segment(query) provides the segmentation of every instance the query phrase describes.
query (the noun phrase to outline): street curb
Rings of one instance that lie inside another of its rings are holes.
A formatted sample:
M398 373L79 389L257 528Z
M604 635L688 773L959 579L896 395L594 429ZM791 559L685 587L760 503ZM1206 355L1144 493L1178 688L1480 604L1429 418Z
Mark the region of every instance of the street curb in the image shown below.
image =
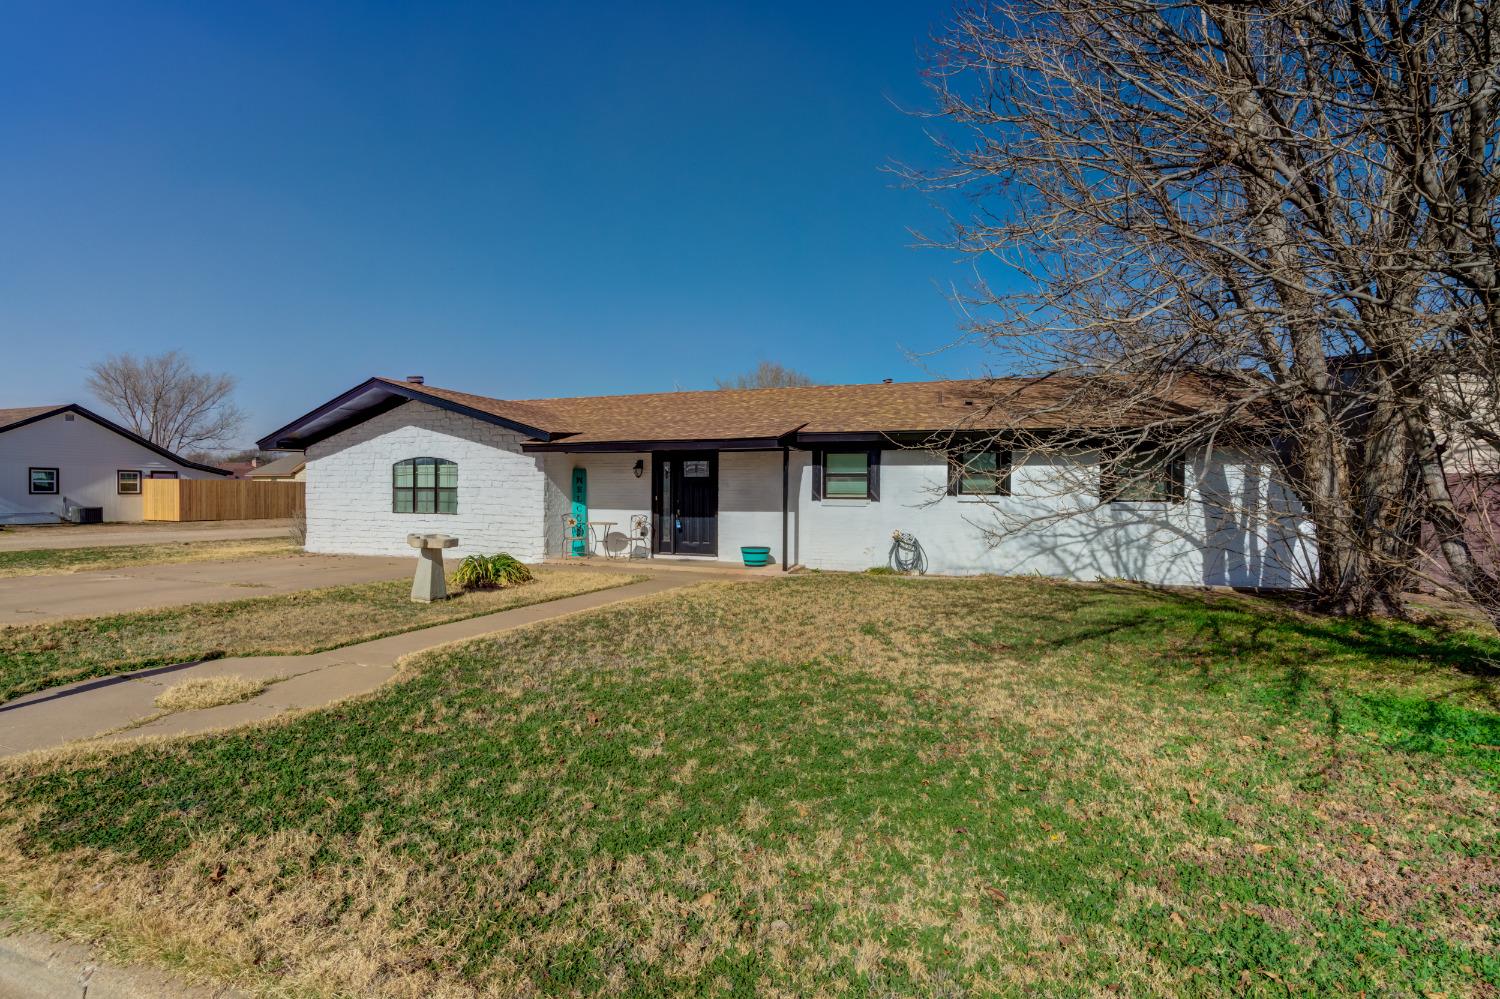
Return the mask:
M232 989L188 985L169 972L153 968L122 966L100 961L94 948L84 944L62 941L39 932L0 937L0 999L165 999L245 999L244 994Z

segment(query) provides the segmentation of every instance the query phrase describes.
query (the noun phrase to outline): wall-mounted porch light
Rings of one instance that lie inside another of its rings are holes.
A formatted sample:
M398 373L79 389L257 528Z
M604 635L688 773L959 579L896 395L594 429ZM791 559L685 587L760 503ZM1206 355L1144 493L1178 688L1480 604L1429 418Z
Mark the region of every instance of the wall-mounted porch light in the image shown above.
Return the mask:
M644 468L644 463L643 459L637 459L633 466L633 472L636 478L639 478L643 476Z

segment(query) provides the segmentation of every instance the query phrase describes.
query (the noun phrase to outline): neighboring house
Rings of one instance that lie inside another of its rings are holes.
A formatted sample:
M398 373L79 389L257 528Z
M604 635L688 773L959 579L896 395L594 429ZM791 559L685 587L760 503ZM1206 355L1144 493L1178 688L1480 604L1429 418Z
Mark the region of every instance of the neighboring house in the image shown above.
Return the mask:
M244 477L258 481L305 481L306 477L305 467L306 459L302 453L291 453L262 464L257 464L246 473Z
M107 521L140 521L143 516L143 481L148 478L218 478L227 472L183 459L77 404L0 409L0 524L41 523L97 518Z
M897 530L916 538L930 573L1037 574L1087 580L1117 576L1163 584L1219 584L1275 588L1301 586L1316 559L1309 532L1294 498L1272 485L1268 465L1228 450L1165 472L1157 497L1099 504L1096 495L1058 495L1059 463L1067 460L1070 473L1097 468L1097 454L1015 454L989 443L960 476L946 455L922 446L936 431L974 432L1026 424L1029 399L1055 390L1055 383L1026 379L1001 413L982 394L994 388L974 381L715 391L509 401L427 386L419 379L372 378L263 438L261 448L305 450L307 491L307 549L318 553L408 554L407 533L442 532L459 537L458 553L506 551L532 562L564 553L564 518L575 510L596 527L611 552L739 561L741 546L768 545L777 563L855 571L887 564ZM986 530L996 511L1043 519L996 541ZM649 535L638 542L627 535L633 516L646 517ZM1037 417L1040 426L1058 427L1056 411ZM1222 506L1202 496L1235 497Z
M250 473L258 467L258 461L254 459L237 461L221 461L215 465L229 477L235 479L246 479L250 477Z

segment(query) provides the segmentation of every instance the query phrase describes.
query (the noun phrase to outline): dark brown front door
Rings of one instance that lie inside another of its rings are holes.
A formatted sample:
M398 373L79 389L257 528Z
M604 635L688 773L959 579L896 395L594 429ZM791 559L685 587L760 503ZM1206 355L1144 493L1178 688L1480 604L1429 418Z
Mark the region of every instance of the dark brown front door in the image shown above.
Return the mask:
M655 454L653 460L653 509L655 525L655 551L664 554L717 555L717 452L675 452Z

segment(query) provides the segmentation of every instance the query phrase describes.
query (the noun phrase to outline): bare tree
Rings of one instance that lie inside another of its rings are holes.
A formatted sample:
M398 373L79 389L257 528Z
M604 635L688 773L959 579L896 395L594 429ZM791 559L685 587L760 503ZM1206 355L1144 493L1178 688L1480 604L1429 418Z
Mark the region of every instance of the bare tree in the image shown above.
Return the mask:
M196 371L181 351L174 350L153 356L116 355L91 365L87 386L97 398L114 410L126 427L155 444L173 452L226 446L243 422L244 414L230 399L236 382L232 375Z
M750 372L725 379L716 379L716 388L721 389L747 389L809 386L816 384L811 378L800 372L772 361L762 361Z
M1499 373L1500 251L1495 238L1497 103L1500 98L1494 6L1466 0L1279 0L1181 5L1160 0L1008 0L962 5L932 51L927 73L935 98L933 135L949 165L912 178L935 192L967 192L979 210L952 214L950 232L931 242L1020 270L1022 291L1005 292L978 281L974 332L1003 355L1007 367L1084 374L1058 412L1109 414L1170 396L1182 378L1209 373L1222 388L1203 406L1123 431L1102 429L1031 442L1038 447L1101 447L1108 478L1128 473L1144 451L1166 461L1223 445L1227 435L1253 425L1281 480L1302 500L1315 526L1320 556L1314 588L1322 607L1344 613L1401 612L1401 590L1424 566L1418 541L1424 523L1440 551L1449 585L1500 621L1500 582L1476 555L1445 464L1440 428L1463 417L1461 397L1437 389L1465 368Z

